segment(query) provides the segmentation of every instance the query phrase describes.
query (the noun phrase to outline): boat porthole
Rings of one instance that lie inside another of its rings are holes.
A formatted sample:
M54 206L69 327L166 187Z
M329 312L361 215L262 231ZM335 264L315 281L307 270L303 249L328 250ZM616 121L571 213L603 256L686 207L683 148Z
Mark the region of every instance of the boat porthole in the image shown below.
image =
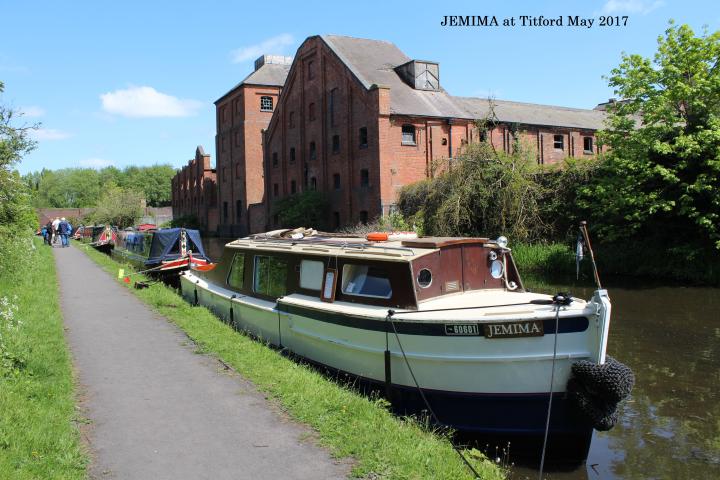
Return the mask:
M432 274L430 270L426 268L424 268L419 271L417 278L417 282L420 287L425 288L429 287L432 282Z
M504 272L503 271L504 269L503 262L499 260L495 260L491 262L490 270L491 276L496 279L498 279L502 277Z

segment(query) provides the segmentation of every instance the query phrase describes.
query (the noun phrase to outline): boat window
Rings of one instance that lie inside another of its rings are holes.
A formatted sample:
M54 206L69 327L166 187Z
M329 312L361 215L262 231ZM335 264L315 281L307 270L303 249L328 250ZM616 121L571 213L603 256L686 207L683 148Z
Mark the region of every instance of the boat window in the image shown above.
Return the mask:
M255 256L254 286L254 292L276 298L286 295L287 261L276 257L264 256Z
M243 288L244 280L244 265L245 255L242 253L236 253L233 258L229 273L227 279L227 284L232 287L240 289Z
M317 290L321 290L324 268L324 264L322 261L306 260L302 260L300 266L300 287L304 289Z
M418 274L417 281L418 285L423 288L426 288L430 286L432 282L432 274L430 270L426 268L420 270Z
M366 265L359 265L347 264L343 266L342 285L342 291L344 294L369 297L382 298L390 298L392 295L392 288L386 271L382 268Z

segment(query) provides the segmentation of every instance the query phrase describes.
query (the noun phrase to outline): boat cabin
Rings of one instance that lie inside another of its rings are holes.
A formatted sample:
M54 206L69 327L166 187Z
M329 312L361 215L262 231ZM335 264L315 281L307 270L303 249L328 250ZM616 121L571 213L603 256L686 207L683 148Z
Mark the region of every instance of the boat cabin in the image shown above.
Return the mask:
M406 309L417 309L419 303L440 297L476 290L489 289L517 290L523 288L509 249L485 238L428 237L402 240L370 242L363 238L320 234L295 239L264 236L240 239L227 244L222 259L214 270L200 274L209 281L239 294L273 301L280 297L296 293L317 297L326 302L338 301Z

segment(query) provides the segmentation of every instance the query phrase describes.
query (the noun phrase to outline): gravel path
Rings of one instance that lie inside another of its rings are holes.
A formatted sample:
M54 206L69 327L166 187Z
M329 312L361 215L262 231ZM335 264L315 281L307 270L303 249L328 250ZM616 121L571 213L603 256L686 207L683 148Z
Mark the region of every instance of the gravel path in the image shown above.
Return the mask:
M76 248L54 249L67 335L84 398L81 405L91 423L88 437L93 456L90 473L94 479L214 479L344 479L349 473L349 462L333 460L328 453L313 444L311 430L290 420L275 408L247 381L238 375L225 371L217 360L194 353L193 345L179 329L151 310Z

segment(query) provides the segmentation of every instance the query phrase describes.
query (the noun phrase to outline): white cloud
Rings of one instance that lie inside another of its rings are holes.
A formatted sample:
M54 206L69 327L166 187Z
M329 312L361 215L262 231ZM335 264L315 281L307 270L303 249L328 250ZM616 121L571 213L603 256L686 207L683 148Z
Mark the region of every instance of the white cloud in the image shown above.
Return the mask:
M100 169L109 166L113 164L113 162L109 160L98 158L87 158L89 159L80 160L79 162L80 166L89 168Z
M260 43L253 45L241 47L231 52L232 59L233 63L238 63L250 60L254 60L264 54L277 54L284 53L284 48L294 43L294 39L292 35L285 33L265 40Z
M608 0L603 6L600 13L608 14L625 13L646 14L656 9L664 4L664 0Z
M118 90L100 95L103 110L109 113L130 117L184 117L194 115L203 104L197 100L182 99L162 93L149 86L141 86Z
M39 128L39 129L30 130L30 134L35 140L42 141L63 140L71 137L72 135L70 133L55 129L51 129Z
M36 106L29 106L25 107L21 107L20 110L23 116L30 118L41 117L45 115L45 110L40 107Z

